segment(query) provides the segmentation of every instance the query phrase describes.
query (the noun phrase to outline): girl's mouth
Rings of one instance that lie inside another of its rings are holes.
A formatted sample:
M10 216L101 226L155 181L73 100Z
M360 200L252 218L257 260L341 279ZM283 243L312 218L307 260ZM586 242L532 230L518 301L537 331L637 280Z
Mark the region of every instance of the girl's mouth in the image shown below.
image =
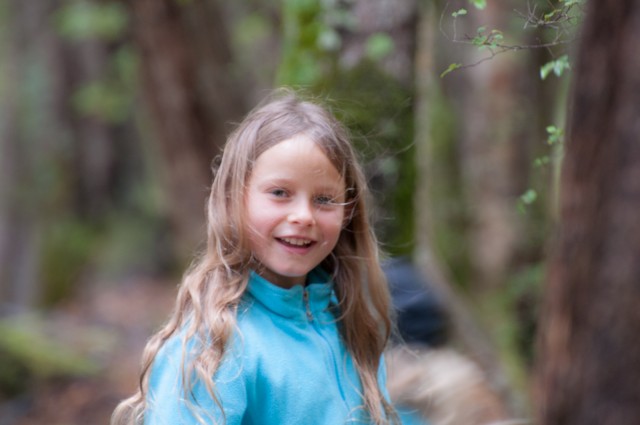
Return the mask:
M276 238L279 242L287 246L293 247L296 248L305 248L311 246L314 242L310 240L301 238L292 238L287 237L283 238Z

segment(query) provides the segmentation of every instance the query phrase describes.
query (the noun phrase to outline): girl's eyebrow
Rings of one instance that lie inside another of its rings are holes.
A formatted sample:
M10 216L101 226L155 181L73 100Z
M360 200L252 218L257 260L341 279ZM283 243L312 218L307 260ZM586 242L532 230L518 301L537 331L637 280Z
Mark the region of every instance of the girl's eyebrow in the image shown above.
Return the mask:
M295 179L279 177L267 177L263 179L257 184L261 187L278 186L287 186L295 183ZM333 195L346 194L349 190L343 186L345 185L325 184L321 184L314 188L315 191L324 193L327 192Z
M284 178L280 177L273 177L267 176L262 178L258 183L262 186L273 186L286 185L291 184L293 180L291 179Z
M327 192L332 195L337 196L342 194L346 194L346 192L343 188L339 188L334 186L325 186L327 187L322 187L318 190L321 192Z

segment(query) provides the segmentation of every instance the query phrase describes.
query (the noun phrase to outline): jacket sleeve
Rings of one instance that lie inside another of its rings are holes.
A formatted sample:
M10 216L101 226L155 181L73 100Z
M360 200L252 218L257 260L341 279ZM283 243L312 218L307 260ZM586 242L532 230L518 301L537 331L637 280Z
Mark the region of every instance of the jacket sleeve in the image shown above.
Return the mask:
M222 407L217 404L207 390L205 385L201 380L194 378L192 387L185 391L183 383L184 381L183 352L181 343L177 338L168 342L159 352L152 366L148 390L144 425L198 425L202 424L211 425L217 424L240 425L247 409L247 387L238 357L232 352L227 353L214 377L215 392Z

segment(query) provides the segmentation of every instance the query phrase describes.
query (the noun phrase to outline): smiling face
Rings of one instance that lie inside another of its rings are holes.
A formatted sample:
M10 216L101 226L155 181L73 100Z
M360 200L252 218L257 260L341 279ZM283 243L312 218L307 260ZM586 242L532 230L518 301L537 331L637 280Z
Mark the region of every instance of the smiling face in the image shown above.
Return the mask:
M324 153L309 137L302 134L283 141L269 148L258 157L253 167L245 193L246 217L251 251L259 264L256 271L272 283L287 288L304 283L308 272L321 263L333 250L339 238L345 214L345 183L342 177Z

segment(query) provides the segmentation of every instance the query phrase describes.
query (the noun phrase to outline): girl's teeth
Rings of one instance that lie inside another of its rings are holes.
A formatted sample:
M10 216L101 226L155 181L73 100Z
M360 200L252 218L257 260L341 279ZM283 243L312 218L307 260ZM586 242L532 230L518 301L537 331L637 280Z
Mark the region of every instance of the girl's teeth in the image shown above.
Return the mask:
M305 240L301 239L283 238L282 239L283 241L289 244L297 246L305 246L310 244L310 241Z

